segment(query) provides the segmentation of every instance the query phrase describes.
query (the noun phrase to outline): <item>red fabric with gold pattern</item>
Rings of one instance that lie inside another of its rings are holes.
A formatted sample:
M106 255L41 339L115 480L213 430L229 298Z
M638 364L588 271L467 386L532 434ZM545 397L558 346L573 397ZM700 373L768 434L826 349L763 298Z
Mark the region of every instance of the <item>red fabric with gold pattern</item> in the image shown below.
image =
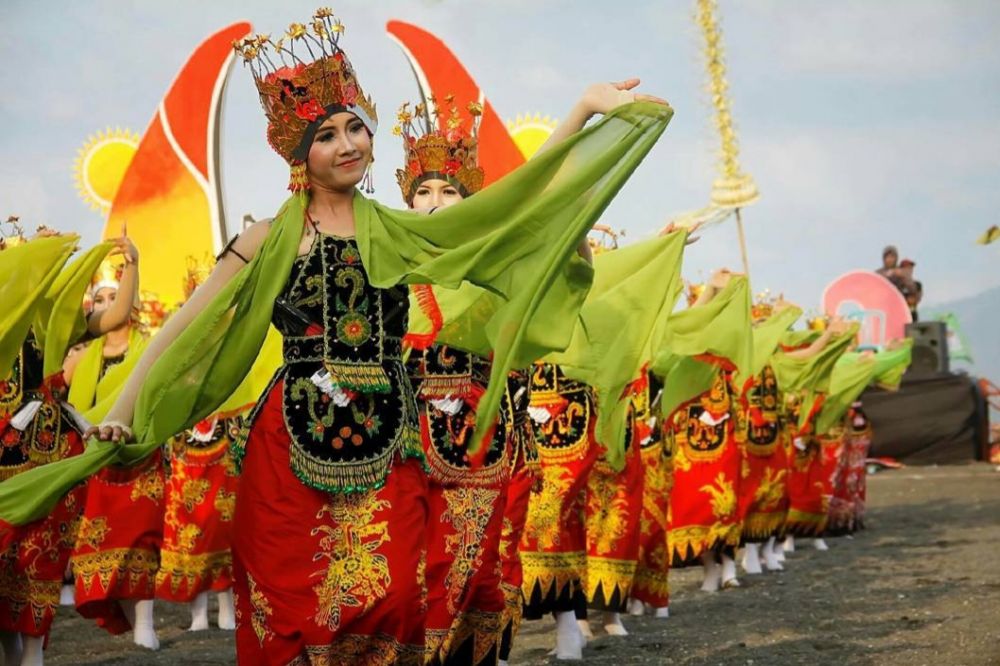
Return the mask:
M163 545L160 556L160 568L156 576L156 598L177 602L190 602L201 592L226 590L232 586L232 559L231 552L232 524L238 480L229 449L231 439L239 428L238 420L211 418L199 424L195 429L175 437L170 444L170 476L167 482Z
M531 379L531 404L533 408L544 408L554 414L545 424L535 424L535 437L538 448L542 480L540 491L530 496L527 519L520 546L523 575L522 589L525 600L524 618L537 619L548 613L575 610L575 595L582 594L586 573L586 532L584 513L587 480L600 452L600 447L593 441L594 413L590 387L566 379L556 367L548 364L536 364Z
M290 469L289 450L291 442L282 414L282 385L279 381L269 392L248 435L234 518L233 559L237 625L236 638L238 663L255 666L259 664L423 664L424 650L426 531L428 511L426 478L417 459L395 460L380 489L334 494L310 488L297 479Z
M501 640L499 654L500 659L509 660L510 651L522 620L524 598L522 590L523 574L519 546L526 524L531 493L539 483L539 473L536 465L528 463L520 450L516 450L516 458L507 490L499 550L501 569L501 587L506 605L501 620Z
M641 453L633 435L629 433L626 444L625 467L617 473L601 458L596 462L587 480L585 512L587 544L587 570L585 591L588 607L615 612L625 612L638 562L643 473ZM629 429L634 434L634 424Z
M785 532L794 536L815 537L823 535L828 523L830 500L832 496L834 481L843 449L844 434L841 428L834 433L817 438L808 434L799 437L794 449L788 483L790 504L785 526Z
M845 418L844 424L836 426L827 436L821 438L826 469L830 473L829 492L825 499L827 506L827 524L824 531L825 536L841 536L853 532L855 512L852 499L847 484L849 456L848 449L850 440Z
M743 437L735 423L731 372L721 369L711 389L676 409L668 420L668 435L672 440L674 483L669 499L668 538L672 567L686 566L699 563L702 553L738 546L741 532L737 500L740 480L742 456L739 441Z
M669 583L668 578L670 561L667 534L670 490L673 484L672 453L663 434L663 425L657 425L657 435L649 444L641 449L642 465L644 476L642 486L642 513L640 519L640 532L638 562L632 589L631 596L656 608L669 606Z
M21 633L29 636L40 637L47 635L59 604L60 590L75 537L86 494L86 487L81 485L71 491L61 499L52 512L42 520L20 527L5 525L0 528L4 544L0 549L0 631ZM82 441L76 431L68 430L64 434L68 456L77 455L83 451Z
M463 485L443 485L430 481L429 486L429 511L426 576L427 585L426 652L427 663L492 664L496 662L504 600L500 585L501 575L499 553L506 489Z
M162 455L158 452L136 467L107 467L91 478L88 483L85 509L81 520L71 561L76 581L76 606L79 613L113 634L118 634L132 629L118 602L127 599L141 600L154 598L155 579L159 564L164 512L165 478Z
M848 430L846 484L848 496L854 509L854 530L863 529L867 494L867 474L866 463L873 435L872 426L862 408L861 404L857 403L848 413Z
M781 531L788 509L788 496L786 484L788 475L787 442L788 431L783 425L780 410L782 402L773 371L767 365L758 376L752 378L744 388L740 406L738 427L744 432L742 474L739 490L739 515L743 525L742 542L764 542Z

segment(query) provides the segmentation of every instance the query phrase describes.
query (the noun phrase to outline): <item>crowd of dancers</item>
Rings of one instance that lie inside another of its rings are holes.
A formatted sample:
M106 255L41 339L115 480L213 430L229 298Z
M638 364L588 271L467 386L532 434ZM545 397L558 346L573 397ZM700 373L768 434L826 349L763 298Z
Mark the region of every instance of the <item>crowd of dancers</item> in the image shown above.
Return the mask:
M401 107L394 132L404 144L397 182L410 211L392 210L367 197L377 115L341 45L343 26L324 8L277 40L258 34L234 45L256 82L268 122L268 143L289 163L291 196L274 218L256 223L228 244L212 266L189 264L185 303L168 316L139 296L139 250L124 236L79 252L77 235L42 228L29 239L16 219L9 220L0 251L0 626L6 664L39 665L60 603L115 634L131 631L136 644L156 651L155 599L190 604L192 631L209 629L209 594L217 596L219 629L234 630L240 664L507 664L522 621L554 618L555 656L581 660L594 613L610 635L626 635L623 614L669 617L670 570L700 565L707 593L738 586L737 552L747 575L778 569L797 536L823 541L863 527L866 453L873 432L857 398L868 385L898 386L910 349L857 350L857 325L820 318L796 329L802 310L780 298L751 297L747 276L722 269L686 291L679 274L692 229L667 226L654 238L612 250L588 241L588 231L667 126L672 112L663 100L634 91L639 81L591 85L534 159L487 188L477 158L478 105L459 108L451 98Z

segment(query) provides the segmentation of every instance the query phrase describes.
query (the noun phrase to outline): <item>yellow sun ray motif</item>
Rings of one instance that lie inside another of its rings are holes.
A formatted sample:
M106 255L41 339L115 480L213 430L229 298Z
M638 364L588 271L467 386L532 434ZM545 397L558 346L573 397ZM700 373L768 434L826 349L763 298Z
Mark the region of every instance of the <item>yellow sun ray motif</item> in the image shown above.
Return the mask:
M74 166L74 178L77 190L82 200L94 210L106 215L110 208L127 169L137 149L140 139L139 135L126 129L109 127L89 137L86 142L78 151Z
M507 129L519 150L526 159L530 159L551 135L558 124L558 121L547 116L542 116L539 112L532 115L528 114L522 115L518 114L514 121L506 121Z

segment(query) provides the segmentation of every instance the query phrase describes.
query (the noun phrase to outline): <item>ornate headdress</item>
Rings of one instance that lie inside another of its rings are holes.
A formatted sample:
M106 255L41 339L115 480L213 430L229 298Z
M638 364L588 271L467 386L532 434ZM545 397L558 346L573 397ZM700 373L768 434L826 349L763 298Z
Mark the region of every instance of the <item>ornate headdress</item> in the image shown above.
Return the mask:
M687 304L689 307L694 304L704 291L706 287L705 283L686 282L686 294Z
M409 103L403 104L397 115L398 124L393 128L393 134L404 137L404 168L397 170L396 175L404 200L410 204L419 185L426 180L437 179L446 181L458 189L464 198L482 189L485 174L477 162L478 144L478 121L482 113L481 105L472 101L467 108L473 119L472 129L464 127L452 95L443 98L450 109L447 119L441 116L436 101L432 98L429 104L417 104L411 112Z
M185 300L189 299L197 288L207 280L215 265L215 259L207 252L202 261L191 255L187 256L187 266L183 286L185 296Z
M9 230L0 228L0 250L19 245L26 242L23 229L19 223L20 217L13 215L9 215L4 225L9 227Z
M334 113L345 111L355 114L373 136L377 128L377 117L374 102L363 93L353 68L338 42L345 29L329 8L319 8L309 24L292 23L285 34L273 42L268 34L259 34L234 42L234 47L251 69L268 122L267 137L272 148L288 162L291 168L290 191L307 190L306 160L314 135L324 120Z
M105 288L109 288L117 291L120 287L120 283L124 268L124 264L118 258L106 258L100 265L97 271L92 278L90 292L92 296L96 296L97 292Z
M769 290L764 290L757 295L751 309L751 318L753 322L765 320L773 314L776 301L771 295Z

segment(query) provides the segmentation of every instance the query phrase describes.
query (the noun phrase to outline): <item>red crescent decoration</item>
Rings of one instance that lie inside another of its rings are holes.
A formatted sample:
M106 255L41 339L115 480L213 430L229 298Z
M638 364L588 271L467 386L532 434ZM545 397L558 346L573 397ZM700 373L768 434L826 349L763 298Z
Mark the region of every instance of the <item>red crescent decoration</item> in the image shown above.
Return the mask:
M904 338L906 324L912 323L912 317L905 299L896 287L887 279L875 272L858 270L846 273L829 284L824 291L822 301L823 310L828 316L841 315L862 320L861 340L864 344L883 345L887 342Z
M187 256L201 257L219 252L227 239L221 193L219 143L220 118L225 85L235 56L231 43L253 31L249 22L239 22L220 30L203 41L188 58L158 106L116 193L104 230L104 238L120 236L124 225L142 255L139 279L143 289L153 291L166 303L175 303L183 297L182 285Z
M469 102L480 102L484 108L479 131L479 164L484 169L486 185L499 179L526 161L506 129L505 125L472 77L443 41L417 26L400 21L388 21L386 28L389 35L402 49L414 73L424 101L432 96L439 100L450 94L454 96L464 124L471 126L472 119L466 110Z

